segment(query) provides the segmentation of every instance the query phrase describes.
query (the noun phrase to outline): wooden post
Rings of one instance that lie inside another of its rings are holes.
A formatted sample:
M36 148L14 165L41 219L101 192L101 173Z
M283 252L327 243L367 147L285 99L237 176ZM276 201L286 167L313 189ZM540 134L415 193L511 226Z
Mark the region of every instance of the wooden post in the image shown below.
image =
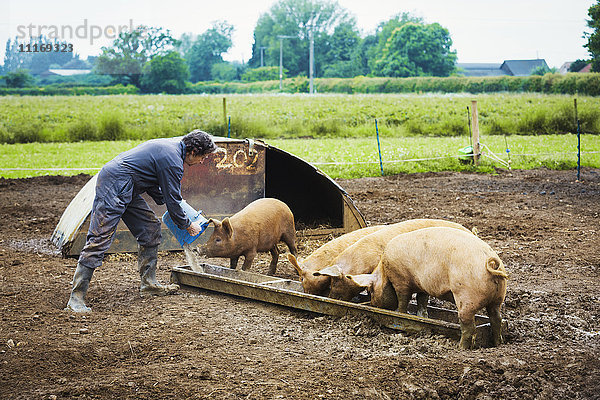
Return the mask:
M473 122L472 137L473 152L474 162L475 166L479 166L480 151L479 134L478 116L477 105L477 101L473 99L472 104L472 118Z
M228 126L227 117L227 110L226 99L227 98L223 97L223 110L224 126L226 131L227 129L227 124Z

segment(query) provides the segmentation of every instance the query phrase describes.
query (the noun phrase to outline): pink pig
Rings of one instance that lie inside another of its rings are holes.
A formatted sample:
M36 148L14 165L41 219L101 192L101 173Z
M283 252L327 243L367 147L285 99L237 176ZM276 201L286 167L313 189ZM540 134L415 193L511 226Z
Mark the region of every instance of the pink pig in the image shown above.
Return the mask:
M198 247L199 254L209 257L223 257L230 258L230 268L237 268L238 260L241 255L245 256L242 270L248 270L258 252L271 252L272 258L269 269L269 274L274 275L279 257L277 244L281 241L285 242L292 254L297 256L296 239L296 234L293 214L287 205L281 201L273 198L262 198L251 203L243 209L232 216L221 221L214 219L209 220L214 224L214 231L206 244Z

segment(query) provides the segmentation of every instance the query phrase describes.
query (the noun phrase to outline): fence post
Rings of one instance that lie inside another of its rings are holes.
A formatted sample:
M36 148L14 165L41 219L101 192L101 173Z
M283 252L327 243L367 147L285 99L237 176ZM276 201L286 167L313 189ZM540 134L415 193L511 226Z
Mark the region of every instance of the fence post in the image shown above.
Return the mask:
M384 173L383 169L381 152L380 148L380 144L378 128L377 119L375 119L375 123L376 133L378 148L379 158L380 164L381 176L384 176Z
M227 110L226 99L224 96L222 100L223 102L223 113L224 123L224 127L227 128Z
M577 102L577 98L574 98L574 111L575 117L574 121L575 123L575 127L577 127L578 121L578 111Z
M580 177L581 157L581 148L580 133L581 131L580 126L580 122L581 121L577 120L577 181L580 181Z
M480 151L479 134L478 114L477 105L477 101L473 99L472 104L472 115L473 125L472 134L473 156L475 166L479 166Z

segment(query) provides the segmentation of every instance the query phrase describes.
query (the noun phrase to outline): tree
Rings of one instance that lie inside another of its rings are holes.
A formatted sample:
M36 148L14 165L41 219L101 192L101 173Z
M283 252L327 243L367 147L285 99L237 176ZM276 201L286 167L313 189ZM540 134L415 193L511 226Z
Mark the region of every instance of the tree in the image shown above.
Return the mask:
M222 55L228 51L232 45L232 34L234 30L233 26L224 21L216 21L212 27L199 36L194 42L190 49L185 56L188 62L192 82L203 81L207 81L212 79L212 65L224 62L223 61Z
M335 27L333 34L330 36L326 54L324 58L322 75L325 77L353 77L362 74L360 50L360 44L362 40L355 25L354 21L347 23L343 23Z
M546 66L541 65L537 67L536 67L531 70L530 75L535 75L542 76L548 73L557 73L558 69L554 67L550 68Z
M578 72L588 65L591 62L588 60L578 59L572 63L569 67L568 72Z
M587 37L588 42L585 46L592 57L592 72L600 72L600 34L599 30L600 26L600 0L597 3L591 6L588 10L588 14L591 19L587 21L588 27L592 28L594 32L588 33L584 33L584 37Z
M186 54L187 54L198 37L198 35L191 33L183 33L179 39L178 42L177 49L179 52L184 58Z
M456 52L450 50L452 43L447 29L436 23L427 25L409 22L394 30L388 39L380 57L376 60L373 73L378 76L404 77L415 76L447 76L455 69Z
M172 51L164 55L155 56L152 60L146 63L143 69L143 75L141 81L142 87L145 92L154 93L162 93L177 94L185 92L186 82L189 76L189 71L186 61L181 57L177 51Z
M341 61L325 66L323 73L323 77L351 78L357 76L362 75L363 71L361 69L359 64L353 61Z
M352 22L345 22L336 26L329 40L329 45L330 49L328 53L332 61L350 61L353 52L359 44L361 39L355 24L353 20Z
M374 56L377 43L377 39L376 35L369 35L363 38L355 50L354 49L353 60L356 66L361 72L356 75L363 75L365 76L371 73L370 58Z
M9 37L6 43L4 61L4 70L7 72L14 71L27 68L30 66L33 53L23 52L19 52L19 42L16 36L13 42Z
M28 70L18 70L13 72L8 72L4 77L5 82L7 87L12 88L21 88L33 85L33 78L30 74Z
M4 69L6 72L15 71L21 69L28 69L32 74L36 75L48 70L51 65L56 65L61 66L73 60L77 55L72 52L52 51L33 51L34 48L41 49L41 46L49 44L61 46L67 43L60 43L57 39L51 40L43 36L35 38L30 38L29 42L19 41L16 36L12 42L10 38L6 42L4 62ZM24 48L25 51L21 51L20 45L29 46Z
M247 70L241 77L242 81L247 82L266 81L279 79L279 68L274 66L272 67L261 67ZM287 69L283 69L283 78L285 79L287 76Z
M223 62L221 63L213 64L211 70L211 75L213 80L224 81L239 81L245 70L245 66L239 62Z
M283 66L289 70L291 76L296 76L300 74L308 75L309 57L309 41L310 31L312 31L315 45L315 72L318 76L327 61L327 54L330 47L329 39L336 27L341 24L355 24L346 9L340 7L338 3L325 0L281 0L272 6L268 12L260 16L254 31L253 55L249 62L250 67L260 67L261 52L260 47L265 47L264 58L267 66L279 66L280 46L279 35L292 36L292 38L283 39Z
M163 55L170 51L177 42L171 35L169 30L164 31L163 28L149 27L141 25L136 28L132 32L126 31L121 32L113 42L112 47L102 47L102 53L96 60L96 72L100 74L108 74L121 83L131 83L140 88L140 79L144 65L148 61L159 55Z
M425 24L422 18L413 16L409 13L405 12L396 15L384 22L382 22L377 26L375 34L371 37L364 38L369 45L363 50L365 59L368 66L368 72L372 72L375 68L375 64L379 58L380 58L389 38L396 29L401 27L408 23Z

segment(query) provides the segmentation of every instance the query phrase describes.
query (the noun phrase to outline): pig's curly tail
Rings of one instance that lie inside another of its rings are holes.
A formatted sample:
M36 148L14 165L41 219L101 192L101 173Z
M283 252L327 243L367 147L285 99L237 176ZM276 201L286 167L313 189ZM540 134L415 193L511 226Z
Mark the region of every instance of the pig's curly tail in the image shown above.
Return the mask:
M494 275L492 276L497 276L504 279L508 279L510 277L509 276L506 272L504 266L502 262L499 258L495 257L490 257L486 262L486 268L490 274Z

